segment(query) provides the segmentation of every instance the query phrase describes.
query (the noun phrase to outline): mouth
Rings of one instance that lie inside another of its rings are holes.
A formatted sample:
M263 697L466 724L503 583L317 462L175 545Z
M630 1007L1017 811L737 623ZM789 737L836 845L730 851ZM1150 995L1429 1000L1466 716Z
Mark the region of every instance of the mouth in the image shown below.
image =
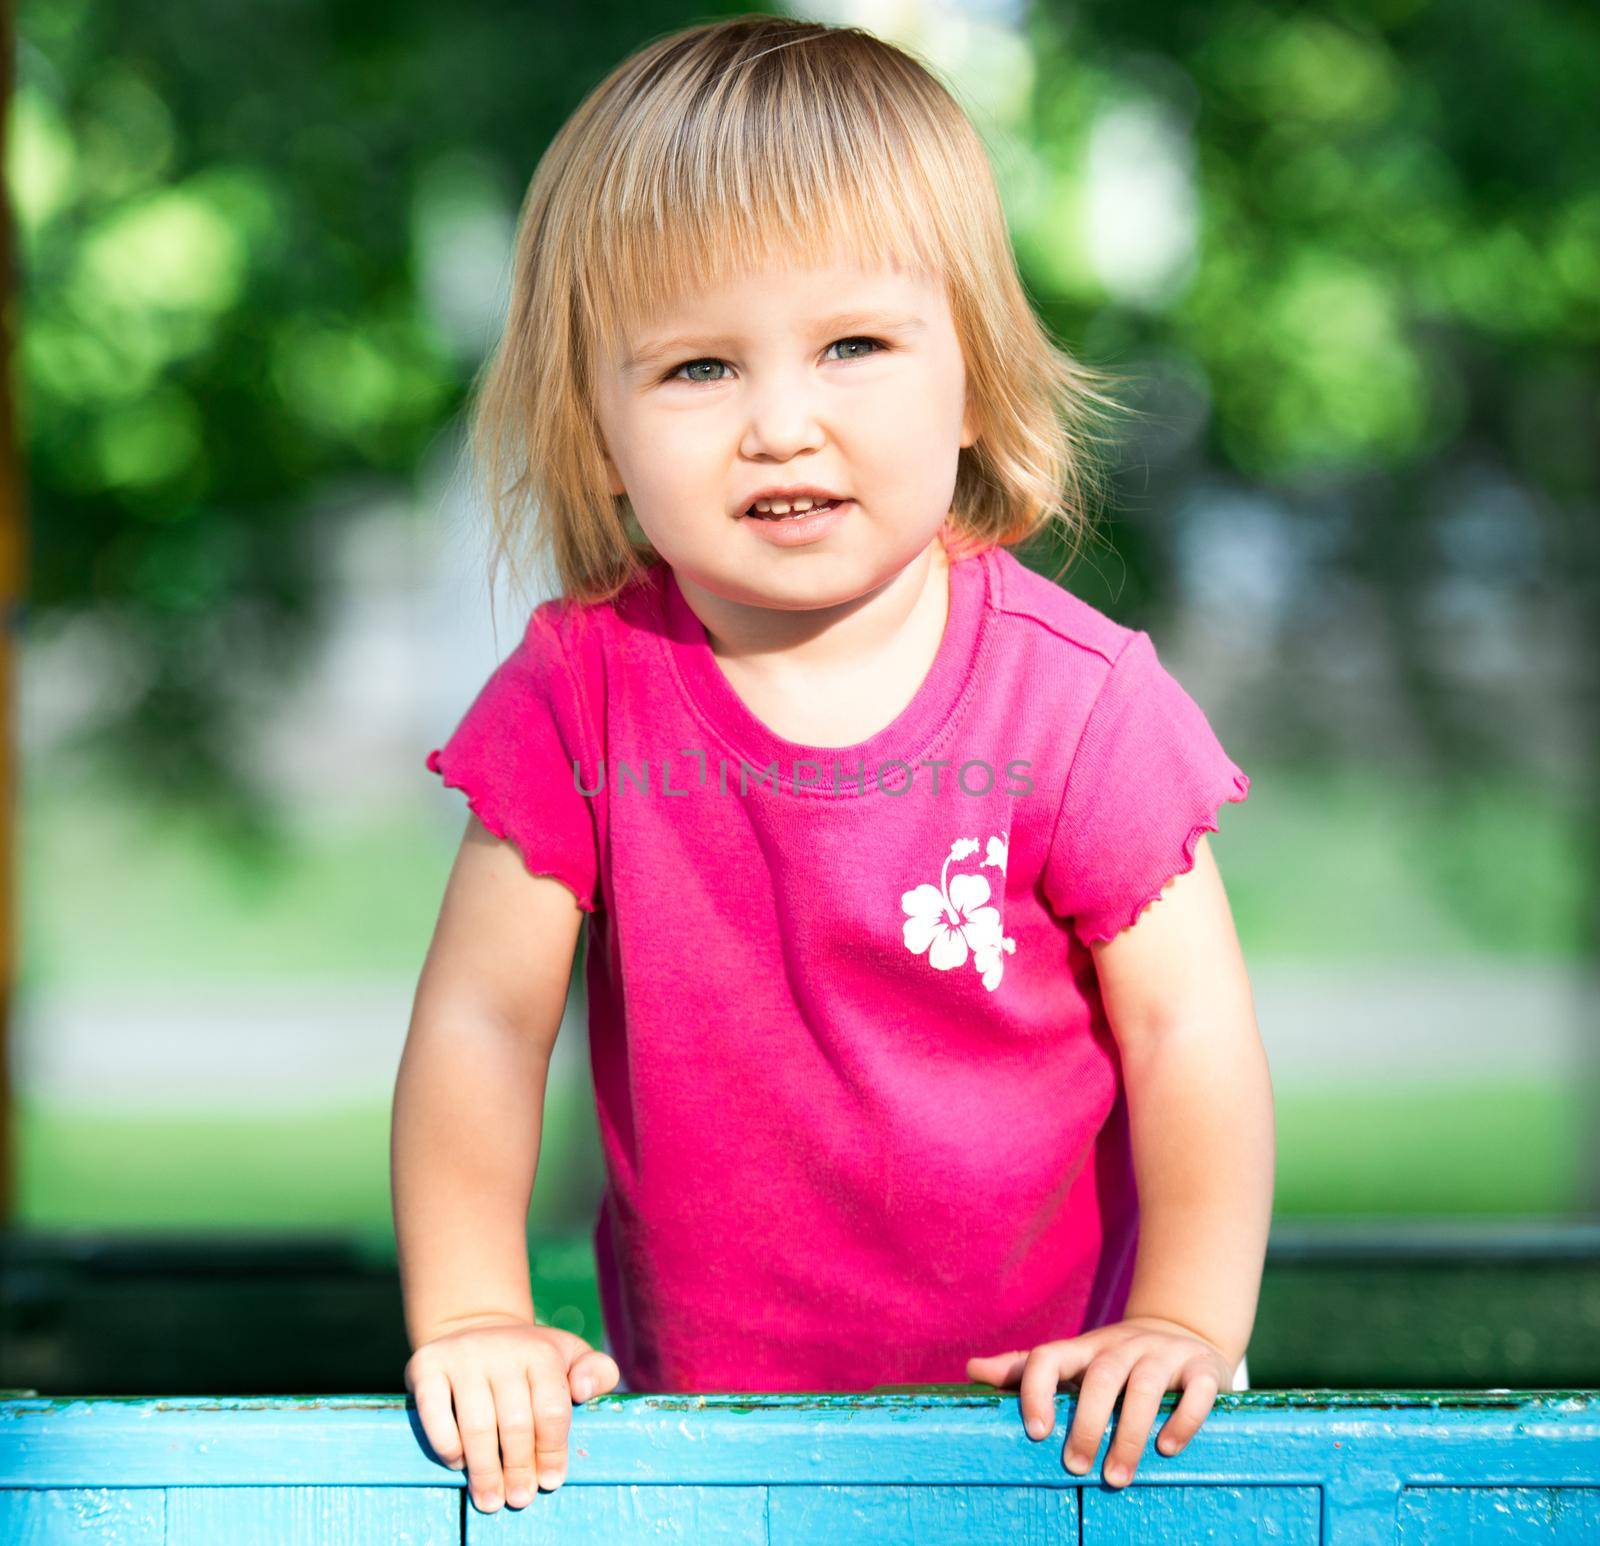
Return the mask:
M840 507L849 503L849 499L836 499L813 501L806 510L790 510L781 514L770 511L759 511L755 505L750 506L744 513L742 518L778 522L802 520Z

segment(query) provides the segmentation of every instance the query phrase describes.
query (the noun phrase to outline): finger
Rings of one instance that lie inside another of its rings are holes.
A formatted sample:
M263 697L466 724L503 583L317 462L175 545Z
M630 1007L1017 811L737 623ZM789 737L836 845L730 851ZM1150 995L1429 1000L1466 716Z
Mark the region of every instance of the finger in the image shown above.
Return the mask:
M1203 1363L1197 1362L1186 1366L1179 1379L1185 1379L1182 1394L1175 1410L1163 1426L1157 1440L1157 1450L1166 1455L1177 1454L1187 1445L1212 1409L1220 1387L1216 1372Z
M535 1437L535 1459L539 1486L548 1490L558 1488L566 1477L568 1464L568 1442L572 1412L571 1398L564 1370L554 1371L542 1362L535 1366L533 1377L533 1414Z
M1128 1376L1114 1436L1104 1468L1104 1479L1108 1485L1120 1488L1132 1480L1163 1399L1172 1382L1170 1362L1148 1354L1135 1363Z
M1032 1438L1041 1439L1050 1433L1055 1426L1056 1402L1065 1343L1046 1343L1034 1349L1021 1374L1019 1384L1019 1405L1026 1431Z
M967 1371L969 1379L1003 1388L1018 1384L1031 1350L1024 1349L1004 1353L968 1358Z
M620 1369L614 1359L603 1351L591 1349L580 1354L568 1369L568 1382L572 1400L580 1403L595 1396L605 1394L615 1389L620 1379Z
M505 1499L510 1506L521 1509L531 1502L535 1489L534 1480L533 1427L531 1394L525 1368L518 1365L491 1373L490 1384L495 1406Z
M479 1511L493 1512L503 1501L503 1485L493 1398L486 1378L480 1375L464 1374L456 1378L453 1389L457 1426L460 1432L466 1461L469 1488Z
M1105 1351L1096 1356L1082 1375L1075 1414L1064 1449L1064 1464L1069 1471L1079 1475L1087 1473L1099 1448L1101 1438L1132 1361L1128 1353Z
M442 1370L415 1375L411 1383L419 1421L431 1447L445 1464L459 1470L465 1465L464 1451L452 1408L450 1384Z

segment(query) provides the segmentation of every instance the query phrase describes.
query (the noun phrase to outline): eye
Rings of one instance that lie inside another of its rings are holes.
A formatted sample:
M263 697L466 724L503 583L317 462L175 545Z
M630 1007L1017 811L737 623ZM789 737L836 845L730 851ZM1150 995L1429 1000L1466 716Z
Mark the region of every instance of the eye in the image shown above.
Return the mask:
M866 337L853 337L839 340L830 346L830 349L841 344L867 344L872 346L870 352L880 352L886 347L880 340ZM845 358L862 358L866 355L853 355Z
M684 362L673 369L664 377L664 381L679 380L694 384L717 384L722 378L702 376L698 377L686 376L681 373L702 365L725 366L726 362L712 357L702 357ZM841 345L869 345L869 349L861 353L844 356L844 360L864 358L873 353L885 351L888 346L878 339L862 336L854 336L837 340L828 346L830 350Z
M713 384L717 378L693 377L680 376L681 372L700 365L722 365L726 363L710 357L706 357L685 362L667 374L664 380L678 379L693 382L704 382L708 384Z

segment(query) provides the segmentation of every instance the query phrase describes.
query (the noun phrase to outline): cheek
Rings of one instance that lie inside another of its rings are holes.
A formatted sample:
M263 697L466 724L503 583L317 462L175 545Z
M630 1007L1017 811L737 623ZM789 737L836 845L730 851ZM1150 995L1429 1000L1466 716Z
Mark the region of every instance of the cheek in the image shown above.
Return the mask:
M918 373L913 379L901 382L884 406L893 419L905 430L926 438L947 436L954 426L957 434L964 405L965 382L960 372L946 369L935 369Z
M639 496L655 496L682 480L684 466L693 460L690 448L693 437L683 432L682 427L649 415L635 415L621 420L616 427L612 453L628 480L632 491Z
M875 405L872 417L859 419L851 431L870 434L876 459L890 462L899 476L933 476L941 474L945 460L958 454L963 404L959 398L952 399L943 382L923 382L898 394L881 406Z

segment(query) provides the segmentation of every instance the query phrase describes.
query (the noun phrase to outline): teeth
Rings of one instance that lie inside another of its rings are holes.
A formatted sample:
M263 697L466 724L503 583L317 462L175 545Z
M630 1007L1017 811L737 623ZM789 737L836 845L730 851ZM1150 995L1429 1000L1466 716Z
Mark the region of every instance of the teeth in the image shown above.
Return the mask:
M788 515L791 511L795 513L806 513L818 505L831 503L831 500L819 500L806 496L802 496L787 500L758 500L753 508L759 512L783 516Z

